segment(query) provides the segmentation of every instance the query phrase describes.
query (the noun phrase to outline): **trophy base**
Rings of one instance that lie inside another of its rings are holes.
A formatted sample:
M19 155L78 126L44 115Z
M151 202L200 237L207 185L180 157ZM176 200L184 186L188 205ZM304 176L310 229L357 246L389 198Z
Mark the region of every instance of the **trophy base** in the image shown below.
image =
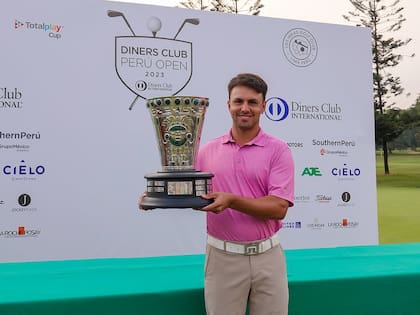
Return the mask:
M143 209L148 210L158 208L202 208L213 202L213 200L208 200L199 196L211 192L211 179L214 174L195 171L178 171L176 172L161 172L145 175L147 182L147 188L146 195L140 205Z

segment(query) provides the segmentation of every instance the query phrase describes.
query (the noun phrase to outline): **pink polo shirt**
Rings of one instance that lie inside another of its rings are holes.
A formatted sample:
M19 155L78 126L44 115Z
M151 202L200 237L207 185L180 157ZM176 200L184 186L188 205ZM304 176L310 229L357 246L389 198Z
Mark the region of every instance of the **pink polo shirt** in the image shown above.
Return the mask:
M212 173L216 176L212 179L213 191L228 192L242 196L256 198L268 195L276 196L289 201L290 206L293 206L294 192L294 164L291 152L286 143L265 133L261 130L255 138L241 147L233 139L230 132L209 142L202 147L198 154L196 167L201 171ZM219 239L244 242L249 241L254 241L267 238L276 233L281 227L281 220L262 219L228 208L218 214L207 212L207 230L209 234Z

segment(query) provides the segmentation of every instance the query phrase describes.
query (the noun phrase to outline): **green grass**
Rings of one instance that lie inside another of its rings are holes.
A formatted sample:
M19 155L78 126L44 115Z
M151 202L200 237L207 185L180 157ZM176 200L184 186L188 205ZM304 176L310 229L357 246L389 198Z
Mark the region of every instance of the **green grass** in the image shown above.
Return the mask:
M415 153L395 152L389 156L390 175L384 175L383 158L378 154L376 159L377 181L378 207L379 239L380 244L395 243L403 243L420 242L420 152Z

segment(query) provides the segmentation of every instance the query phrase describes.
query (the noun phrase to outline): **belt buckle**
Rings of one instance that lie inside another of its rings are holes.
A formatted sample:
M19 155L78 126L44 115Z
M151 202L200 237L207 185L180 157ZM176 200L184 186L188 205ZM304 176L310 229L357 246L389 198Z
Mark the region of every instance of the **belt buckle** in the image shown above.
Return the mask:
M254 255L259 254L259 243L249 243L244 245L244 254L247 255Z

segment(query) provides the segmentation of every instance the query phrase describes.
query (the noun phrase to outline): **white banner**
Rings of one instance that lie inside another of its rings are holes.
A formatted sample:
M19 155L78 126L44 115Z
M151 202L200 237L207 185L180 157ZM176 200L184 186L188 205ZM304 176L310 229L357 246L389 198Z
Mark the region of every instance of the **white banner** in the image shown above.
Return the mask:
M231 77L240 72L256 72L269 83L267 112L262 118L263 130L286 141L292 149L296 166L296 203L289 211L279 233L284 249L378 244L370 34L368 29L336 25L115 2L75 0L58 4L53 0L6 0L0 12L0 32L2 40L0 91L0 261L19 261L196 254L205 252L205 213L188 209L160 209L144 212L137 209L138 196L146 189L144 175L161 170L157 141L145 99L165 95L192 95L210 98L210 102L205 119L201 143L227 132L232 124L227 109L227 83Z

